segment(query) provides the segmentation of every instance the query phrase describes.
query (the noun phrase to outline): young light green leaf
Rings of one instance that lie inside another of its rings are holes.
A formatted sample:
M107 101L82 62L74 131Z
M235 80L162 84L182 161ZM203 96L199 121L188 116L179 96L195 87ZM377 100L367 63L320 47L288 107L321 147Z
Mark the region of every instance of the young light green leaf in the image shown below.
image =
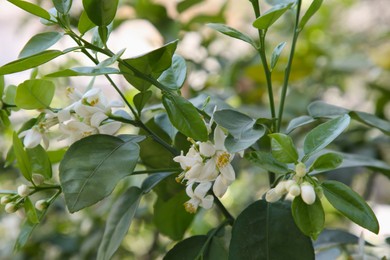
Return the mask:
M362 227L367 229L374 233L378 234L379 230L379 224L377 218L372 210L362 197L345 184L335 181L328 180L330 181L324 181L321 186L323 187L324 194L327 199L332 205L334 207L349 219Z
M72 4L72 0L52 0L55 7L58 12L64 14L68 14L68 13L70 9Z
M69 148L60 164L59 171L60 181L65 198L66 205L71 213L92 205L103 199L111 193L118 181L131 174L134 169L139 157L139 145L131 141L126 142L116 137L107 135L92 135L76 142Z
M172 65L168 69L164 71L158 79L158 81L170 89L175 91L180 89L183 85L185 81L187 73L186 61L180 55L174 54L172 58Z
M56 32L45 32L36 35L31 38L26 44L21 51L19 55L19 58L24 58L37 54L46 50L57 42L63 35L62 33Z
M284 48L286 44L286 42L282 42L277 46L276 46L272 53L270 66L272 71L273 68L274 69L280 56L282 51Z
M89 18L93 23L99 26L108 26L113 20L116 14L118 4L119 0L83 0L83 7Z
M27 80L20 84L17 89L15 101L16 105L20 108L27 109L44 109L49 107L54 95L55 90L55 86L53 82L47 80L37 79L32 80Z
M79 31L82 35L96 26L89 18L86 12L84 10L81 14L78 24L78 29Z
M203 2L203 0L183 0L178 3L176 8L179 14L185 11L195 5Z
M302 232L304 234L311 237L314 240L316 240L318 236L324 228L325 218L325 214L320 199L317 197L314 203L311 205L306 204L302 199L300 195L294 198L292 205L292 213L294 220L298 227Z
M271 139L271 144L272 154L274 158L281 162L286 163L297 163L298 157L298 153L296 148L290 136L283 134L279 133L275 133L273 134L269 134L269 135Z
M27 148L26 151L28 156L31 163L32 171L32 173L35 173L40 174L46 178L44 179L50 179L52 176L52 166L49 158L46 151L45 150L41 145L39 145L34 148Z
M173 174L177 174L177 172L159 172L161 173L156 173L152 174L146 178L143 182L141 186L143 193L147 193L149 192L157 185L163 180Z
M335 169L342 163L343 159L343 158L340 154L334 153L325 153L327 154L323 154L317 158L316 159L310 167L310 171L312 170L321 171L325 171Z
M24 205L25 212L27 216L27 221L28 221L33 224L36 224L40 222L35 208L29 197L26 197L24 200Z
M45 75L45 77L62 77L83 76L95 76L113 74L119 74L120 72L118 69L109 67L101 67L103 68L95 67L74 67L76 68L67 69L59 71Z
M245 158L254 163L258 165L268 171L278 174L285 174L291 171L288 167L287 164L285 164L277 160L269 153L258 151L256 152L252 152L245 154Z
M209 23L211 24L207 24L207 26L219 32L229 36L233 38L241 40L248 43L254 47L255 48L257 48L255 43L252 38L251 38L247 35L235 29L223 24L213 23Z
M260 29L267 29L275 22L291 7L293 3L289 3L285 4L281 4L277 5L274 6L254 21L253 24L254 27Z
M319 151L324 148L340 135L348 126L350 122L350 118L347 114L339 117L332 119L316 127L307 134L304 141L304 150L305 156L303 159L303 161L307 160L311 155Z
M147 91L143 91L136 94L133 99L134 104L139 114L141 114L141 112L144 107L151 97L152 95L152 91L148 90Z
M324 0L313 0L311 4L306 12L299 23L298 28L300 30L302 30L308 21L319 9L323 1Z
M21 141L18 136L14 131L13 138L13 149L16 160L18 164L18 167L22 174L26 180L31 181L32 176L31 165L29 158L25 150L24 149L22 141Z
M6 64L1 67L0 68L0 75L10 74L13 73L22 71L36 67L56 58L56 57L60 56L64 54L64 52L57 50L48 50L23 58L22 58Z
M116 201L111 210L107 220L102 240L99 247L97 255L97 260L109 260L114 254L120 246L124 237L127 233L135 214L142 196L142 190L137 187L131 187Z
M22 9L26 11L27 12L42 18L48 20L50 19L50 14L44 9L39 6L29 2L20 0L8 0L8 1Z
M208 134L206 126L203 120L194 106L187 100L180 96L175 95L167 93L163 95L163 104L166 110L170 120L173 125L181 132L188 137L190 137L198 141L208 141Z

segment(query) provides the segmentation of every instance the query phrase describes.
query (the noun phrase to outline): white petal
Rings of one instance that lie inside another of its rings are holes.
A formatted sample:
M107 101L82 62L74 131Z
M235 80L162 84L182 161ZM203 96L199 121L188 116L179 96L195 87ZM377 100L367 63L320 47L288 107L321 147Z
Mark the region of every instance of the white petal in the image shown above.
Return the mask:
M42 136L40 132L34 129L29 129L31 130L27 132L24 138L23 143L26 148L33 148L39 145L42 139Z
M226 192L228 187L225 183L222 176L220 174L216 179L213 186L213 190L214 194L218 197L222 197Z
M109 117L105 114L101 112L98 112L93 114L90 121L91 125L91 126L98 127L100 126L101 122L108 118Z
M124 105L123 101L119 100L116 100L109 102L108 106L111 107L124 107Z
M67 121L71 119L71 116L70 109L66 108L61 110L57 113L57 116L60 123Z
M219 126L217 126L214 131L214 140L215 148L218 150L226 150L224 144L226 137L226 136L222 130Z
M82 98L93 98L98 97L101 92L101 89L95 88L88 90L87 92L83 94Z
M193 185L193 183L189 184L186 188L186 194L191 198L195 197L192 187Z
M202 199L200 205L202 207L206 209L210 209L212 207L214 198L212 195L208 195Z
M226 167L220 168L221 173L225 179L231 182L235 180L235 172L231 164L230 163L225 166Z
M216 150L214 146L211 142L207 141L209 142L203 142L199 144L199 148L200 154L207 157L211 157L215 154Z
M99 127L98 129L100 134L103 134L112 135L118 131L122 125L120 122L112 122L105 124Z
M217 177L219 173L216 166L215 160L212 158L211 157L204 165L203 170L199 178L199 179L207 181L214 181L216 177Z
M207 193L210 189L212 185L212 183L210 182L205 182L201 183L195 188L194 193L197 198L202 199L204 198Z
M203 169L203 165L199 163L197 163L193 166L186 172L185 177L188 180L194 179L196 180L198 179Z

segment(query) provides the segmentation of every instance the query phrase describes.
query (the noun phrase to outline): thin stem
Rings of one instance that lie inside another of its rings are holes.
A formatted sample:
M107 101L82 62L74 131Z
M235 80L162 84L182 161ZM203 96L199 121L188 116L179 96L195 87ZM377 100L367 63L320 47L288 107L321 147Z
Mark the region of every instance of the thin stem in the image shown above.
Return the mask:
M295 51L296 44L299 34L300 31L298 27L299 23L300 12L301 6L301 0L297 0L297 9L295 22L294 29L294 33L288 63L285 70L285 72L284 79L282 88L280 106L279 104L278 122L277 131L279 132L281 127L283 115L284 105L288 86L289 78L291 71L292 63Z
M145 174L152 173L166 172L170 172L174 173L175 172L179 172L184 171L180 168L163 168L161 169L155 169L145 170L135 171L130 174L131 175Z
M219 199L215 194L213 194L214 198L214 200L216 204L219 208L223 214L226 218L230 225L234 225L233 224L235 220L234 218L225 207Z

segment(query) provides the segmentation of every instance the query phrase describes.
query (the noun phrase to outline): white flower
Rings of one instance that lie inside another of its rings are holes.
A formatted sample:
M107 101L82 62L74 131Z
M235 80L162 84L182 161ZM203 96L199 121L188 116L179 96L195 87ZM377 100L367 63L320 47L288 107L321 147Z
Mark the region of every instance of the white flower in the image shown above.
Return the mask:
M200 206L206 209L210 209L212 207L213 203L213 199L214 199L212 195L206 195L209 190L210 190L211 186L211 182L205 182L198 184L194 191L192 188L193 184L193 183L187 186L186 191L187 194L190 198L191 199L184 204L186 211L190 213L194 213L196 212L198 207Z
M28 186L23 184L24 185L20 185L17 190L19 196L23 197L27 197L30 193L30 190Z
M216 150L213 144L209 141L207 142L203 142L199 144L199 148L200 154L206 157L210 157L214 155L216 151Z
M24 131L19 134L19 137L24 137L23 143L26 148L33 148L37 146L43 141L44 147L48 149L49 144L49 140L47 136L46 135L44 127L42 123L39 124L34 126L30 129Z
M192 167L197 163L202 163L202 159L200 155L196 151L193 147L191 147L188 152L187 155L183 155L183 152L180 153L182 154L173 158L174 161L180 163L181 168L184 170L188 170Z
M305 182L300 185L301 190L301 195L302 199L306 204L310 205L314 203L316 198L316 194L314 189L312 185L310 183L306 182Z

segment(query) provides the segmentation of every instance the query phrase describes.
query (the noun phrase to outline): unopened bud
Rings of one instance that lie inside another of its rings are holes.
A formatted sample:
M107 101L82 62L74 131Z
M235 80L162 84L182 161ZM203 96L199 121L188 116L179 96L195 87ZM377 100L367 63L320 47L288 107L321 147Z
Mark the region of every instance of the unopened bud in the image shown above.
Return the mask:
M274 190L276 189L270 189L266 194L265 198L267 202L268 202L272 203L277 201L283 196L279 194Z
M324 195L323 190L324 189L320 186L316 186L315 188L315 192L319 199L322 199Z
M296 163L295 169L296 175L299 177L304 177L306 174L306 165L304 163L300 162L297 165Z
M44 177L40 174L32 174L32 180L34 184L38 186L42 184L43 184L44 180L45 180Z
M6 205L8 203L12 201L12 200L11 196L7 195L6 195L2 197L1 196L1 200L0 202L2 205Z
M40 211L41 211L45 210L48 206L49 205L47 201L45 200L38 200L35 204L35 208Z
M9 203L5 205L5 211L8 213L13 213L17 211L18 209L16 204L14 203Z
M301 193L301 189L299 185L295 183L296 184L291 185L288 190L290 195L294 197L299 196Z
M20 185L17 190L17 191L19 195L19 196L24 197L28 196L30 192L30 191L28 186L23 184L24 185Z
M303 184L302 182L300 189L301 187L301 195L302 199L306 204L310 205L314 203L316 198L316 194L313 187L310 183L306 182L304 182Z
M274 189L276 193L280 195L285 195L283 194L287 193L286 186L286 181L282 181L278 183Z

